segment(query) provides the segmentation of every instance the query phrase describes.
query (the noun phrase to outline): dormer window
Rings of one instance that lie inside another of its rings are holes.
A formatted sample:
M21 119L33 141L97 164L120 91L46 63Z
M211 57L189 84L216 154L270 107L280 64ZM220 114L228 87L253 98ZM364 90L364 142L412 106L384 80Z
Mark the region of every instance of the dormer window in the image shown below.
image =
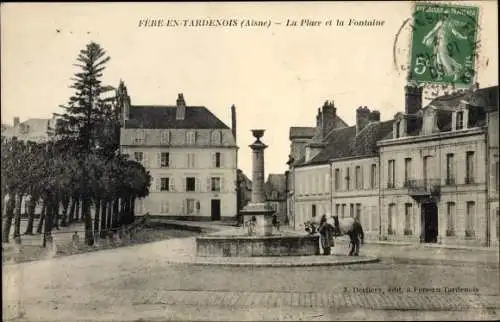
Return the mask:
M161 144L170 144L170 131L162 131L161 134Z
M213 131L211 135L211 143L214 144L221 144L221 135L220 131Z
M458 111L456 114L456 130L460 130L463 129L464 125L464 112L462 111Z
M189 145L194 145L196 140L196 133L193 131L188 131L186 134L186 143Z
M400 136L400 123L402 122L398 121L396 122L395 131L396 131L395 134L395 138L399 138Z

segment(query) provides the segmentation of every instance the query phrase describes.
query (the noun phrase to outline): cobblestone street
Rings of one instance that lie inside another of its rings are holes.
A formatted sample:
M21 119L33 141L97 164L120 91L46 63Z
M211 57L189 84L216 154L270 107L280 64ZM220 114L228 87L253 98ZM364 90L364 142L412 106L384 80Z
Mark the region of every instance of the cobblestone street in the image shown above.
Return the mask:
M393 257L401 247L393 246L367 245L362 249L367 253L384 253L388 256L378 263L330 267L238 267L181 265L168 263L167 258L180 249L181 245L192 243L192 238L170 240L43 261L4 266L3 283L4 302L3 306L4 318L13 318L24 312L23 320L34 321L112 321L136 321L140 319L195 320L243 320L262 319L269 320L398 319L447 318L454 311L464 313L455 315L457 319L476 318L490 319L499 316L498 268L472 264L473 257L482 255L463 251L446 251L460 255L462 262L452 260L447 263L417 262L398 263ZM391 292L391 287L403 289ZM463 288L451 291L444 288ZM471 264L463 264L468 257ZM338 243L338 252L344 251ZM442 253L441 249L431 252ZM414 250L415 254L424 251Z

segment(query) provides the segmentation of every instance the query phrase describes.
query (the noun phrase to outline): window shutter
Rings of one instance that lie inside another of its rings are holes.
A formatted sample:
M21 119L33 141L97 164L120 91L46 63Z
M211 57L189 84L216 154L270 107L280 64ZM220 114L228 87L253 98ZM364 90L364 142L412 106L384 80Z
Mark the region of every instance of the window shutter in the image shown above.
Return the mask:
M157 152L157 168L160 168L161 166L161 152Z
M217 153L213 152L211 154L212 166L210 167L215 168L216 166L216 154Z
M183 177L181 181L181 191L184 192L186 191L186 177Z
M224 191L225 187L225 181L223 177L220 177L220 192L224 192L225 190Z
M190 166L190 162L191 156L190 158L190 153L187 153L186 156L186 168L189 168Z
M161 189L161 178L155 178L155 191L160 191Z
M206 191L209 192L211 191L211 177L207 177L206 182Z
M201 191L201 187L200 180L197 176L195 179L195 190L196 192L200 192Z
M169 179L169 190L171 191L175 191L175 188L174 179L175 178L171 177Z
M183 214L185 213L185 207L186 201L184 198L180 204L180 213Z
M149 167L149 163L148 154L149 153L145 152L143 154L143 165L146 169L147 168Z
M196 168L196 154L194 153L192 153L192 161L191 159L192 163L192 168Z
M220 168L223 168L224 166L224 160L225 162L224 157L225 153L221 152L220 153Z

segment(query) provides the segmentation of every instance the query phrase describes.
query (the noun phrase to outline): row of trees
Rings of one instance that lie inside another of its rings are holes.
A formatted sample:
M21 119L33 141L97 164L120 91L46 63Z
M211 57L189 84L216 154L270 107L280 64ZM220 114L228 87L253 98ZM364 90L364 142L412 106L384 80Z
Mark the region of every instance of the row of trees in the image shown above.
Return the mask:
M40 202L42 210L36 232L41 233L43 227L44 237L49 236L53 227L66 226L81 218L85 224L85 240L88 245L92 245L96 235L104 236L108 232L133 222L136 198L142 198L148 195L151 177L142 165L119 153L119 119L114 98L108 99L103 98L103 94L111 88L102 85L100 80L109 58L98 44L90 43L78 56L76 66L81 70L74 75L72 87L76 92L69 100L68 105L62 106L64 113L57 115L57 124L52 133L52 140L42 144L3 138L1 144L2 200L9 196L6 203L3 242L8 242L10 230L14 218L14 238L20 242L21 203L24 198L27 203L28 224L24 234L33 234L36 204ZM94 217L92 221L92 207Z

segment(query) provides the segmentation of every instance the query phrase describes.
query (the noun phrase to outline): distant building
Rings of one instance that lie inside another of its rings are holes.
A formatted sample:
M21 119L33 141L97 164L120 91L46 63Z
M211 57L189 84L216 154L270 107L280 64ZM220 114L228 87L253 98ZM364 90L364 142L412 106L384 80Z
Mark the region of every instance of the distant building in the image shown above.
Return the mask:
M117 90L117 101L121 115L122 126L120 136L121 151L144 165L153 178L149 196L136 204L137 213L156 215L179 219L195 220L204 219L218 220L225 219L233 219L237 213L237 159L235 106L231 106L232 120L232 128L230 128L203 106L187 106L182 93L178 95L176 105L164 106L154 106L132 105L123 81Z
M25 141L30 141L38 143L43 143L49 141L52 134L52 131L55 127L56 121L55 117L48 119L44 119L34 118L21 122L19 117L14 117L13 124L12 126L4 124L2 124L2 130L1 134L3 137L10 138L16 137L18 140Z
M490 224L489 226L488 236L492 246L499 246L500 222L499 193L500 188L499 143L499 120L498 97L498 91L491 90L485 98L485 105L488 106L487 111L487 126L488 164L487 170L488 186L488 209L489 215L488 220Z
M266 198L267 203L270 205L277 215L281 225L290 223L287 216L287 209L286 178L284 174L269 174L266 182L264 187Z
M245 175L241 169L237 169L237 178L238 199L237 206L238 212L244 208L251 200L252 186L252 181Z

